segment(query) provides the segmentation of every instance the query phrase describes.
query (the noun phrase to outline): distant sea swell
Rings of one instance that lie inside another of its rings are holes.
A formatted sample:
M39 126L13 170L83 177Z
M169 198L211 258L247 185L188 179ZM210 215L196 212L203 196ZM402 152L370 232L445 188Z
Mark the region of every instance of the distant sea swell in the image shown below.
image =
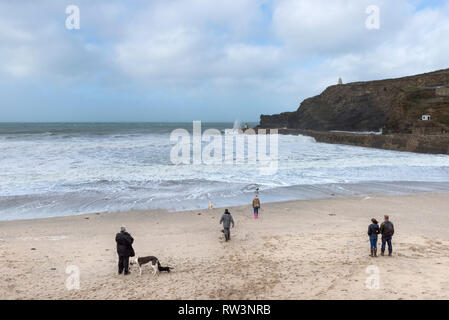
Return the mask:
M328 196L375 192L386 192L449 191L449 156L405 153L356 147L316 143L313 138L301 136L279 136L279 167L277 172L270 176L260 176L258 171L250 164L232 165L173 165L170 161L170 133L177 128L192 129L192 123L48 123L31 124L5 123L0 125L0 220L36 218L94 212L157 208L181 209L206 208L209 200L220 206L236 205L246 203L250 200L256 187L260 187L263 201L276 201L322 197ZM216 128L221 131L233 127L233 123L203 123L203 129Z

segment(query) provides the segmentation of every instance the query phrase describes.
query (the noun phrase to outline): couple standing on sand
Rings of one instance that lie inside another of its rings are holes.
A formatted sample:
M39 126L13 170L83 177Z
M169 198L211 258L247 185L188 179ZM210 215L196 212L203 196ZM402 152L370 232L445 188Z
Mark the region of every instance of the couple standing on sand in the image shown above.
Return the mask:
M389 216L385 214L384 221L379 228L378 221L374 218L371 220L372 224L368 228L368 234L370 238L371 252L370 257L377 257L377 250L378 234L382 235L381 255L384 256L386 245L387 243L388 245L389 256L392 256L392 237L394 234L394 227L393 223L389 220Z

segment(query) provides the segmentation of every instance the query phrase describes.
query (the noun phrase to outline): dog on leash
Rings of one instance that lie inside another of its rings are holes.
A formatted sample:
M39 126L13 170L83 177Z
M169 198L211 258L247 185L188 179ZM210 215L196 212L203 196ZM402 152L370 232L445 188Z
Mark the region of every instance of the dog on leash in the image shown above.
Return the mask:
M142 275L142 267L147 264L150 264L153 270L153 276L163 271L168 272L173 268L171 267L162 267L157 257L152 256L148 256L146 257L137 257L133 260L130 261L130 265L137 264L139 268L140 275Z

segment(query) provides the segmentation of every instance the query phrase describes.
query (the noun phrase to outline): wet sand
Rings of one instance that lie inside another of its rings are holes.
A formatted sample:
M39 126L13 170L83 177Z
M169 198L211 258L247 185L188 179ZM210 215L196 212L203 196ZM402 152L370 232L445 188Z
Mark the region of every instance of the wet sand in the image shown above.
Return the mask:
M449 299L449 194L415 194L402 196L366 196L263 204L259 220L254 219L249 205L230 208L236 222L231 242L224 243L218 222L223 209L170 212L158 210L139 212L107 213L31 220L0 222L0 299L7 299L430 299ZM163 264L175 267L172 273L153 277L148 267L140 277L135 267L131 267L132 274L125 277L116 274L117 255L115 249L115 234L123 223L135 239L134 247L137 255L155 255ZM372 217L380 218L388 213L396 228L393 257L370 258L367 228ZM68 290L66 285L68 265L80 269L80 289Z

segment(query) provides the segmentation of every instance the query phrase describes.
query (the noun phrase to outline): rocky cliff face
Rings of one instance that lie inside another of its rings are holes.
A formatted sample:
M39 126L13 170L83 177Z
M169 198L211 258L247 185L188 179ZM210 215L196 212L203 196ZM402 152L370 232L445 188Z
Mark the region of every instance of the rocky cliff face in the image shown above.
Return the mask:
M449 69L403 78L344 84L329 87L320 95L304 100L297 111L268 116L261 115L260 128L285 128L324 131L336 130L349 131L377 131L383 128L385 133L413 133L417 127L425 131L427 127L431 127L431 131L449 131L449 73ZM421 126L421 116L425 114L431 115L432 125Z

